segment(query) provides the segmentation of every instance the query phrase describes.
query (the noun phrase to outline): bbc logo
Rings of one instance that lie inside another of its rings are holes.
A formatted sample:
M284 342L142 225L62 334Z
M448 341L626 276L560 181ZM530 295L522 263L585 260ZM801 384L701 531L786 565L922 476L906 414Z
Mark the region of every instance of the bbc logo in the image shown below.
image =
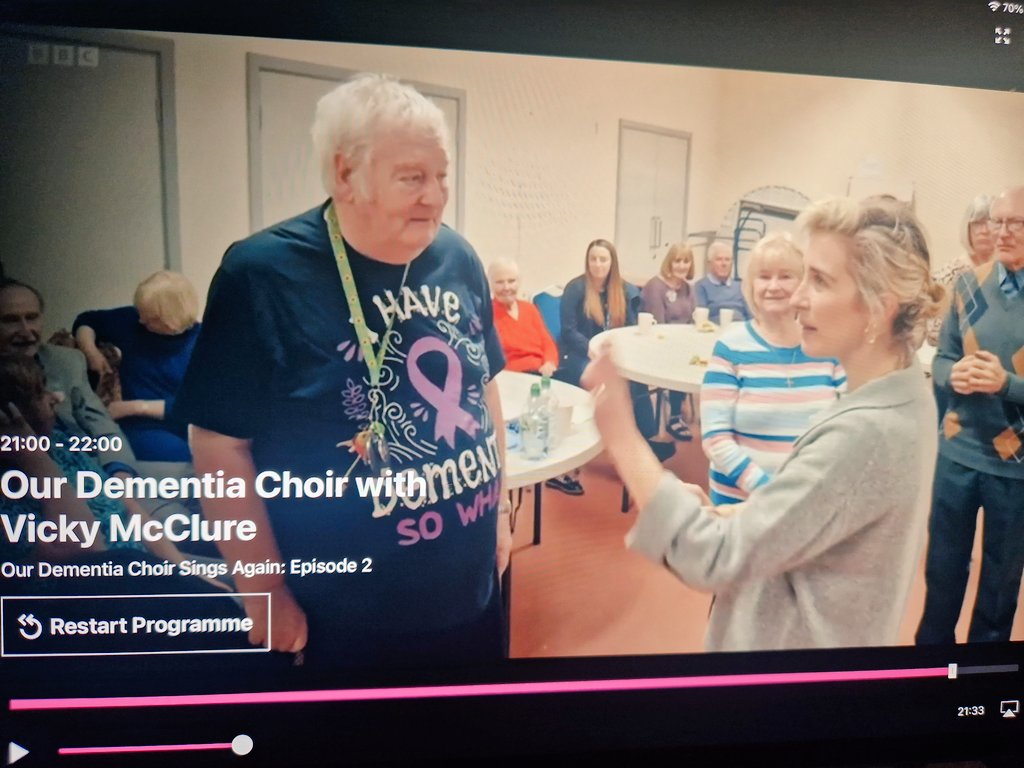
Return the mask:
M28 64L35 66L43 66L50 65L71 67L72 66L95 68L99 66L99 48L95 46L52 45L45 43L30 43L28 47Z

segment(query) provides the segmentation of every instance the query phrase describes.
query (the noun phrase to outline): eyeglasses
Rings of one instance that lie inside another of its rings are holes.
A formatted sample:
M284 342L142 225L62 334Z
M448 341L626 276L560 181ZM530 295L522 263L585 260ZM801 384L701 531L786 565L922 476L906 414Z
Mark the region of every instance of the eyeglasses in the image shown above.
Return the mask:
M991 218L987 221L990 231L996 233L1000 232L1005 224L1008 231L1015 234L1019 234L1024 232L1024 217L1015 217L1013 218L997 219Z

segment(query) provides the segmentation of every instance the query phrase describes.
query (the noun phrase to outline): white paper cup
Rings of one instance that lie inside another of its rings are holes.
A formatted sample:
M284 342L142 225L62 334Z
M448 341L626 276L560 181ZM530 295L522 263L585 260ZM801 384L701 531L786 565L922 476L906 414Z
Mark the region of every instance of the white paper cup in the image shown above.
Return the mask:
M693 321L695 325L699 326L705 323L709 320L709 309L706 307L698 307L693 310Z
M551 425L551 447L557 447L571 431L573 412L573 405L561 405L556 408L552 414Z
M645 335L650 333L656 323L656 321L652 313L642 312L638 314L638 325L640 333Z
M733 320L734 316L734 310L729 308L724 308L720 310L719 317L720 322L719 325L723 328L727 327Z

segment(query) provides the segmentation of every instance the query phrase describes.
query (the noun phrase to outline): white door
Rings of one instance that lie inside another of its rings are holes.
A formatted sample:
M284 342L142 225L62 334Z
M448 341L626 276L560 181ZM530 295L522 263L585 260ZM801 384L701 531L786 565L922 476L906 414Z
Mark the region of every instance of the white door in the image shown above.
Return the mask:
M636 280L646 274L656 249L656 183L658 160L658 135L649 131L622 128L620 130L620 146L615 243L620 262L620 270L627 279Z
M22 37L0 34L0 135L4 144L0 157L0 254L5 275L38 287L46 302L46 336L63 326L69 329L76 315L83 310L131 304L136 285L142 278L177 261L167 253L164 218L165 200L161 146L158 55L82 41Z
M639 125L621 121L620 126L620 142L616 224L616 245L623 274L641 285L656 272L668 246L685 238L690 138L688 134L657 127Z
M655 184L655 204L654 214L657 218L657 246L653 268L656 272L669 246L686 240L686 218L688 183L689 153L689 139L677 136L661 134L658 138L658 163Z
M250 78L255 79L256 89L250 88L250 120L254 122L251 137L250 157L254 167L251 182L251 224L254 231L299 214L323 202L328 197L322 185L318 160L314 155L310 131L318 100L354 73L347 70L320 67L250 55ZM449 202L445 210L444 222L456 230L459 224L460 200L459 146L460 112L464 107L464 101L458 94L436 87L417 85L419 89L443 110L452 138L452 156L449 163Z

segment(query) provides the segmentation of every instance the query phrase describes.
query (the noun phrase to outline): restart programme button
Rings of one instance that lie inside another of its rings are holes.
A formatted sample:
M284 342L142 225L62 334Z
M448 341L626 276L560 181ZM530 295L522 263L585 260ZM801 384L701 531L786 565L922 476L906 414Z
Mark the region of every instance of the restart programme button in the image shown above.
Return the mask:
M0 619L2 626L0 637L0 657L22 657L176 653L258 652L270 650L267 646L253 647L247 639L254 623L245 614L238 599L244 595L270 600L269 593L248 595L224 594L99 596L21 596L0 598Z

